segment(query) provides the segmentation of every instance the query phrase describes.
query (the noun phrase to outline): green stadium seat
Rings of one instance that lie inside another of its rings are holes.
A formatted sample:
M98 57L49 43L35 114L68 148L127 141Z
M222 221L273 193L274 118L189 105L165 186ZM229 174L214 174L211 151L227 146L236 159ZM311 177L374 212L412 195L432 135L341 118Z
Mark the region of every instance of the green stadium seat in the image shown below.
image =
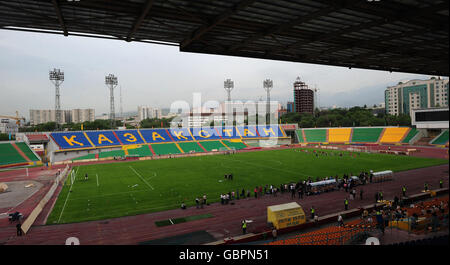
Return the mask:
M418 131L416 128L411 128L411 129L408 134L404 139L402 142L403 143L409 143L409 142L413 137L417 135Z
M132 149L127 149L128 151L128 155L131 156L140 156L138 157L152 156L152 153L149 148L148 145L144 145L138 148Z
M440 145L444 145L448 143L449 141L449 131L447 130L442 133L442 134L438 136L430 142L432 143L430 144Z
M23 158L13 146L9 143L2 143L4 144L0 144L0 165L4 165L21 163L25 163L28 161L27 160Z
M28 145L24 142L19 142L21 143L16 143L16 144L23 153L32 161L40 161L40 160L33 152Z
M159 155L176 154L182 153L181 152L174 143L166 143L164 144L153 144L151 145L155 153L155 154Z
M327 130L325 129L304 129L304 131L307 143L308 142L327 142L327 136L326 138L327 132Z
M379 137L383 130L383 128L354 128L353 131L353 135L351 141L352 142L365 142L374 143L378 141Z
M208 151L211 151L215 149L219 150L223 150L227 148L219 141L203 141L199 143Z
M114 150L112 151L100 152L99 154L99 158L116 157L114 156L123 157L125 156L125 152L122 150Z
M179 142L178 144L185 153L189 153L190 151L199 152L204 152L204 150L199 146L197 142Z
M304 143L303 134L302 135L302 130L296 130L296 132L299 144L300 143Z
M72 161L84 160L89 159L93 159L95 158L95 154L90 154L76 158L72 159Z
M243 149L247 147L245 144L239 141L240 142L236 142L227 140L222 140L223 143L230 148L233 149L233 148L237 150Z

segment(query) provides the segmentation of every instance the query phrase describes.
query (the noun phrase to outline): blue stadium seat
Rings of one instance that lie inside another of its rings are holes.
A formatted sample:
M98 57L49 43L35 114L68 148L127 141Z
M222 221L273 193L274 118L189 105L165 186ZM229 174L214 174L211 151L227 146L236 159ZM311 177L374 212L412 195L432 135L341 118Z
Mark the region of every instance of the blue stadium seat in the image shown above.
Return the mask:
M55 132L50 134L54 141L59 145L61 149L65 149L84 148L93 147L89 142L89 141L82 132Z
M214 128L208 127L205 127L201 128L191 128L192 135L194 136L195 140L219 140L221 139L216 129Z
M112 131L89 131L91 132L86 132L86 134L93 144L97 147L120 145L122 145Z
M240 137L236 129L236 127L228 126L224 126L226 127L217 127L215 128L219 131L219 135L223 138L221 139L240 139Z
M256 126L238 126L236 127L239 133L244 139L247 138L259 138L259 136L256 130Z
M194 140L191 135L188 128L172 128L168 129L170 134L171 134L173 139L176 141L192 141Z
M261 126L257 126L258 132L261 138L262 137L264 138L269 137L284 137L284 136L280 128L280 126L276 125L259 125Z
M141 144L145 143L144 141L139 134L137 130L117 130L115 132L119 139L124 145L131 144Z
M158 143L169 142L173 142L171 138L167 132L166 129L140 129L139 131L144 138L147 143Z

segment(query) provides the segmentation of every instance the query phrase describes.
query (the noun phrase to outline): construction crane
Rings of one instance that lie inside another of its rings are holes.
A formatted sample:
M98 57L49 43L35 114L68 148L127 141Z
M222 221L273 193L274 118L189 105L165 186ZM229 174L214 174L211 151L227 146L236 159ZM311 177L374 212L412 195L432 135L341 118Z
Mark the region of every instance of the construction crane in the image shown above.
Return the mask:
M4 118L16 120L16 124L19 125L20 125L20 121L22 120L25 121L25 118L24 117L20 117L18 111L16 111L16 116L10 116L0 115L0 118Z

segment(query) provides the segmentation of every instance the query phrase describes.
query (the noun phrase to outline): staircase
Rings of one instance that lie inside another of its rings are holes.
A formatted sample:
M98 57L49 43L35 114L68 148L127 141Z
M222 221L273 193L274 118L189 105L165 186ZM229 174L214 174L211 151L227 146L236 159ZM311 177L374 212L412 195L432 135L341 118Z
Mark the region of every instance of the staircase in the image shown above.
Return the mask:
M436 137L431 137L427 136L429 137L424 137L420 138L417 142L414 143L414 145L421 146L428 146L430 141Z

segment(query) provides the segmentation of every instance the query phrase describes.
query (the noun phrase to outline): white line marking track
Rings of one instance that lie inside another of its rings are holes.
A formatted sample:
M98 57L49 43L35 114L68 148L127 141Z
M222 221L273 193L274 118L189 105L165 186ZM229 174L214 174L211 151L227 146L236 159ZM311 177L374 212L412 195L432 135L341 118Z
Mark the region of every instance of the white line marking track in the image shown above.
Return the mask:
M143 182L153 190L155 189L140 175L133 167L129 166L135 173L135 174L143 180Z

